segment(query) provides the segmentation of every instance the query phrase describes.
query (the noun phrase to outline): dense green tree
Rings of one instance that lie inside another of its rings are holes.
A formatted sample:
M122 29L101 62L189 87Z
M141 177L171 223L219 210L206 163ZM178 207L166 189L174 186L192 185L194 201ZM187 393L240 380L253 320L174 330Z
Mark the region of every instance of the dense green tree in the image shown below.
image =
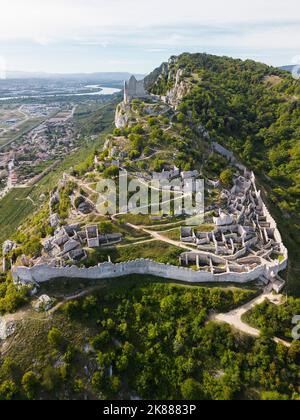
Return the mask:
M233 182L233 171L230 169L225 169L225 170L221 172L220 176L220 180L224 186L228 187L232 186Z
M14 399L17 395L18 393L18 389L16 385L13 381L9 380L7 380L0 384L0 401L6 400L10 400Z
M289 397L286 395L281 394L275 391L273 392L269 391L267 392L262 392L261 397L262 400L273 400L277 401L284 400L289 400Z
M201 384L194 379L188 378L181 386L181 393L183 398L190 401L193 400L200 400L202 396Z
M57 350L61 350L65 345L65 340L63 335L60 330L56 328L53 328L49 331L48 336L48 343L52 346Z
M104 170L103 175L106 178L115 178L119 176L119 168L117 166L113 165L111 166L110 166Z
M122 285L110 287L96 294L65 304L62 312L54 316L50 322L60 326L50 329L50 344L55 350L49 356L49 365L36 372L37 364L32 375L32 366L26 366L25 373L7 357L0 367L0 381L23 385L20 394L31 398L64 398L67 394L74 398L84 398L87 394L93 398L104 399L137 396L144 399L197 399L224 400L256 398L269 399L299 399L299 346L296 342L289 348L274 342L267 333L257 339L241 335L231 329L229 325L212 322L207 322L210 311L225 312L252 298L256 292L248 290L214 289L196 287L192 289L164 283L154 283L139 277L139 281L122 280ZM18 390L6 384L0 398L18 398ZM62 340L71 327L76 339ZM34 358L44 361L44 354L37 349ZM94 349L85 350L87 341ZM276 309L281 312L286 307L282 305ZM62 320L66 313L68 322ZM41 386L36 380L41 376ZM90 378L85 376L88 368Z
M38 378L35 374L34 372L30 371L23 375L22 382L21 380L23 390L27 398L31 400L35 398L40 387L40 383Z
M62 383L62 379L59 370L52 367L53 366L47 366L43 372L43 376L42 385L49 393L54 393L58 392Z

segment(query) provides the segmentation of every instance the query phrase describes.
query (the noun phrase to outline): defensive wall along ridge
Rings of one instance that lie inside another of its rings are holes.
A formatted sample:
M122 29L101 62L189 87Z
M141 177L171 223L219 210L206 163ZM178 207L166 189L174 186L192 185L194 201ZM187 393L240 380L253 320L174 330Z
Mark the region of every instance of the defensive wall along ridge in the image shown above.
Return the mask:
M107 262L91 268L80 268L76 266L54 267L50 265L46 264L37 265L31 268L25 267L14 267L12 271L14 283L29 284L43 283L58 278L83 279L97 279L114 278L137 274L151 275L191 283L222 282L245 283L263 277L270 280L278 275L279 272L287 269L288 259L288 252L282 241L281 235L274 219L271 215L266 206L260 198L267 221L274 230L274 235L277 243L279 243L283 257L282 261L276 260L271 261L263 260L261 264L253 269L243 272L234 272L229 260L227 264L226 272L220 273L211 272L203 270L197 271L193 269L185 267L179 267L155 262L147 259L143 259L115 264ZM259 198L260 192L256 190L255 176L252 172L251 180ZM207 253L199 253L204 254L216 259L216 255Z
M59 278L82 279L90 279L95 280L100 279L121 277L136 274L152 275L164 278L177 280L189 283L224 282L245 283L261 278L271 281L277 276L279 272L285 270L288 264L288 252L283 243L282 238L275 221L262 199L260 193L257 189L255 176L253 172L248 171L246 167L238 163L233 153L217 143L213 142L211 147L218 153L226 157L239 171L244 171L245 175L252 185L258 202L268 225L274 230L274 239L279 246L282 257L282 260L276 259L271 261L261 258L261 263L253 269L249 268L244 271L235 270L230 261L244 256L245 250L238 251L235 255L228 257L223 272L217 273L213 268L211 271L201 270L197 271L191 268L185 267L181 267L158 263L147 259L143 259L115 264L109 262L103 263L91 268L80 268L76 266L66 266L58 267L48 264L36 265L32 267L13 267L12 271L14 282L24 284L35 284L42 283ZM132 78L129 83L125 85L124 99L124 103L129 102L135 97L142 97L146 95L143 82L137 82L135 78ZM213 259L218 257L214 254L201 251L195 252L197 260L200 255ZM267 241L268 234L266 229L260 228L259 236ZM248 249L251 244L248 243L246 248Z
M140 259L138 260L115 264L107 262L91 268L79 268L75 266L70 267L52 267L46 264L38 265L31 268L23 267L16 267L12 270L14 282L28 285L44 283L54 279L62 278L77 279L97 280L122 277L137 274L151 275L168 279L178 280L189 283L223 282L246 283L254 280L262 276L268 277L272 273L276 274L286 268L286 262L275 264L271 267L262 265L249 272L237 273L230 272L219 274L214 274L210 272L198 271L189 268L181 267L158 263L151 260Z

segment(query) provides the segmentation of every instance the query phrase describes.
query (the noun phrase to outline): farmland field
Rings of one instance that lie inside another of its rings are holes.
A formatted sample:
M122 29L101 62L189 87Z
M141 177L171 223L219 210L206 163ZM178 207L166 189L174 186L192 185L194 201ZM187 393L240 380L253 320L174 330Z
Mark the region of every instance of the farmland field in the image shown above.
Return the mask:
M17 130L9 131L5 132L4 134L0 135L0 147L2 147L6 145L11 142L19 140L21 136L22 136L37 126L45 120L41 118L35 118L25 121L24 122L24 123L19 126Z

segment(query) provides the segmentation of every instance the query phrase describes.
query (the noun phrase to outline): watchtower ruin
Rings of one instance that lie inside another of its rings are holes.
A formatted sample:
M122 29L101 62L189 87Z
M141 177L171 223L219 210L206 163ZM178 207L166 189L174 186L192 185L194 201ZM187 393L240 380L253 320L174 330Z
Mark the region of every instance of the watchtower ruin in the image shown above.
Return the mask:
M134 77L136 76L131 76L129 82L125 82L124 87L124 100L125 104L131 103L130 102L134 99L141 99L149 97L145 89L144 80L136 81L138 80Z

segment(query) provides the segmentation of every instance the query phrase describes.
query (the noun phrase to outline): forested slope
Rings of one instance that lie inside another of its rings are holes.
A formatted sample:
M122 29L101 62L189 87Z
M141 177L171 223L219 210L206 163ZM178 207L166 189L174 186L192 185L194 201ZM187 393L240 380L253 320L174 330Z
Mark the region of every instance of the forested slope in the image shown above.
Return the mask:
M173 97L179 96L179 109L182 114L191 118L194 124L203 126L209 131L211 138L233 150L248 167L254 170L259 180L269 206L279 224L291 256L291 266L288 274L290 290L299 294L300 290L298 278L300 255L299 251L300 237L300 108L299 100L300 84L288 72L249 60L245 61L202 54L184 54L178 57L172 57L168 64L164 64L147 77L147 86L154 94L167 95L171 90Z

